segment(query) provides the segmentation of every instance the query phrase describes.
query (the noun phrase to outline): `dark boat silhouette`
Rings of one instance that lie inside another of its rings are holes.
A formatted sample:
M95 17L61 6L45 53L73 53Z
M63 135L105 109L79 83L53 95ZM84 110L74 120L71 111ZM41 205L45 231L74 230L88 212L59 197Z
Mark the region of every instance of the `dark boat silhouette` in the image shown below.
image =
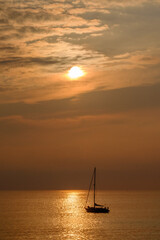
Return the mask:
M94 200L94 205L92 206L88 206L87 207L85 206L86 211L92 213L108 213L110 212L109 207L105 207L104 205L97 204L95 201L96 184L96 168L94 168L94 170L91 180L88 193L87 197L86 204L87 205L87 203L89 195L92 185L93 183L94 189L94 196L93 194Z

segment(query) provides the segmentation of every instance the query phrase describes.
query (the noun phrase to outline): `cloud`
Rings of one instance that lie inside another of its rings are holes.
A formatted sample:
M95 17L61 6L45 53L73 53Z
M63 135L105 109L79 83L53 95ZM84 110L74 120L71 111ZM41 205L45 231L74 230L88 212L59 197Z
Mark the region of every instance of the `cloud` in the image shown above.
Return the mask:
M159 1L151 1L146 0L138 1L57 1L52 2L41 0L42 1L6 1L0 3L1 14L0 41L0 53L1 57L0 64L0 69L1 89L3 89L3 94L0 101L26 101L30 102L61 98L71 97L81 93L91 91L99 87L110 88L116 88L128 86L130 78L131 85L136 85L145 84L149 82L156 83L159 75L158 70L160 56L159 45L160 34L159 31ZM65 74L72 65L79 65L87 72L86 77L71 84ZM145 68L145 74L141 73ZM135 75L135 68L137 71Z
M80 117L83 119L83 117L90 116L94 119L97 115L101 116L105 115L108 117L113 114L117 117L116 115L123 113L143 109L160 108L160 97L159 93L160 89L160 84L155 84L157 85L152 85L132 87L110 90L96 90L91 92L80 94L77 98L73 97L68 99L59 100L55 100L45 101L34 104L21 103L3 104L0 105L0 116L2 121L6 116L9 120L11 116L20 116L26 119L35 119L39 120L48 119L70 119Z
M37 58L32 57L26 58L28 57L22 58L24 57L11 57L13 58L2 59L0 62L0 66L3 65L1 66L5 65L5 66L9 65L11 67L18 67L23 66L27 67L28 65L32 65L36 64L41 65L46 65L55 64L59 62L58 59L54 59L51 57L41 57Z
M101 36L93 38L89 37L81 42L84 43L91 49L95 49L102 52L108 56L112 56L120 54L124 54L127 52L133 52L138 50L143 51L150 48L155 48L159 47L159 41L160 35L158 30L159 22L159 4L154 4L147 0L142 6L137 5L123 8L117 6L110 9L110 14L99 14L98 17L100 21L101 19L101 24L105 24L107 23L109 27L109 31L105 31ZM87 13L80 16L86 19L93 19L96 17L96 13ZM136 3L139 1L133 1Z
M102 8L102 6L105 8L117 8L122 7L124 8L129 7L142 6L147 3L150 3L150 0L135 0L137 1L131 0L111 0L113 1L107 0L108 1L104 0L101 0L101 2L97 0L95 1L87 0L83 0L84 4L88 7L98 8ZM152 0L153 4L155 3L159 4L160 2L159 0Z

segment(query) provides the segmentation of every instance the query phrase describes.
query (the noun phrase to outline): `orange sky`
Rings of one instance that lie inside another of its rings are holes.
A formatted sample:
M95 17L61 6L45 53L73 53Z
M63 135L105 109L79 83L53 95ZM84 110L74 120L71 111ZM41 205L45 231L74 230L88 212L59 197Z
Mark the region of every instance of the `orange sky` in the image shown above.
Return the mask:
M87 188L92 167L96 166L100 176L99 181L100 188L107 189L159 189L160 152L159 148L160 134L160 36L159 28L160 22L160 1L139 0L135 1L122 0L102 1L78 0L74 1L60 0L52 2L46 0L38 1L6 1L0 3L0 141L0 189L48 189ZM68 78L67 73L72 66L79 66L85 72L84 76L74 79Z

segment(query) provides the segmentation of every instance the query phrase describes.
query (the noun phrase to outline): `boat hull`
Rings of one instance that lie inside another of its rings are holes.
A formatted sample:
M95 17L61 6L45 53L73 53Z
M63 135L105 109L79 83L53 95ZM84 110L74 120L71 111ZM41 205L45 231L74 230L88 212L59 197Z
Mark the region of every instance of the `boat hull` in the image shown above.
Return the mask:
M96 213L109 213L110 209L109 211L109 208L104 207L102 208L88 207L86 208L85 208L87 212Z

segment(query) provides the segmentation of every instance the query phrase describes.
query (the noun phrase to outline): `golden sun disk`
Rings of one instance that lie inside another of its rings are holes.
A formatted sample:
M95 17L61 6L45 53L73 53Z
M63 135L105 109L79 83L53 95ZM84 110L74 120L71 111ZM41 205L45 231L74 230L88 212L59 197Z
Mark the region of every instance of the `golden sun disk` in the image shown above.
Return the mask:
M68 74L69 78L74 79L78 78L84 75L84 74L83 70L79 67L77 66L75 66L71 68L68 72Z

